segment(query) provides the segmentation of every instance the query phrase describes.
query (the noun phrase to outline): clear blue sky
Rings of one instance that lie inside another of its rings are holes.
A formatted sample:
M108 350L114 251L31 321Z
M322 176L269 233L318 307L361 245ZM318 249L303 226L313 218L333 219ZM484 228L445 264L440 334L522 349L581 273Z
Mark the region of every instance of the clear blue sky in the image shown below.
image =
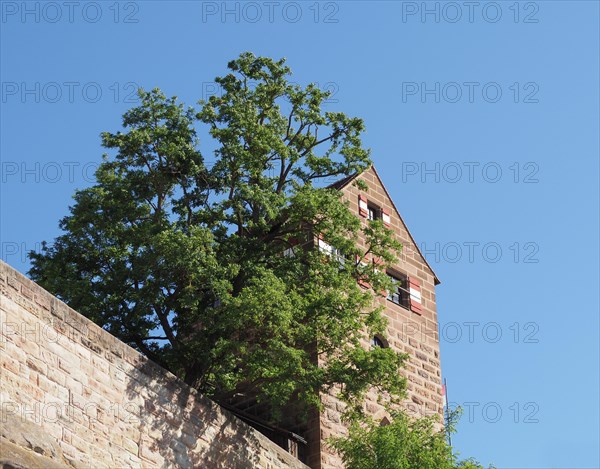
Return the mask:
M449 399L466 407L454 444L461 453L502 468L599 468L599 306L598 301L599 61L599 2L579 1L445 3L423 2L269 2L228 3L225 17L222 2L76 2L70 7L60 2L1 2L1 107L0 148L2 160L1 224L2 258L24 273L28 268L25 252L58 235L57 221L66 214L74 189L91 184L94 166L100 159L99 133L119 129L121 114L130 106L133 87L158 87L192 105L212 89L211 79L225 71L226 62L246 50L262 55L287 58L299 83L315 82L336 92L328 108L363 117L367 126L365 142L402 215L442 282L437 291L444 378L448 379Z

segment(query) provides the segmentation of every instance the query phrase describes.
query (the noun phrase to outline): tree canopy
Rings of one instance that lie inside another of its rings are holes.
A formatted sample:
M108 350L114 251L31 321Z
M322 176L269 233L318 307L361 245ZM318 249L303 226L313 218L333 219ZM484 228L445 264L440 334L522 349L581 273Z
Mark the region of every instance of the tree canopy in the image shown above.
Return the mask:
M328 93L311 84L304 87L289 82L291 72L284 62L245 53L228 64L229 73L216 79L224 93L199 102L198 111L157 90L139 91L140 105L123 114L123 131L102 133L102 145L112 153L104 155L93 186L76 191L70 213L59 222L63 233L37 253L32 251L30 277L68 304L217 402L226 403L242 395L267 404L274 420L290 403L305 411L320 406L320 393L334 391L347 405L348 436L331 441L349 469L457 468L482 469L475 460L458 461L431 418L412 420L396 408L390 425L380 426L361 412L365 393L374 387L389 405L402 399L406 384L401 372L406 356L384 347L363 348L364 334L385 336L385 321L372 297L391 285L384 269L362 262L372 253L385 264L394 263L401 246L378 219L364 224L350 212L339 191L326 182L364 172L370 165L369 151L362 147L363 120L323 109ZM335 255L314 248L317 235L327 240ZM360 288L359 279L370 283L372 290ZM206 143L198 138L204 131Z
M472 458L460 461L447 441L447 434L455 432L455 425L460 417L461 410L459 409L450 414L444 432L436 428L436 417L411 418L401 411L393 412L389 424L383 426L370 418L351 421L348 436L333 438L330 443L341 453L346 469L463 469L486 469L479 462ZM495 469L490 464L489 469Z
M224 92L199 103L198 111L157 90L139 92L140 104L123 115L123 131L102 133L102 144L108 151L96 173L96 184L76 192L69 214L60 221L61 235L39 253L31 253L31 277L68 304L217 402L227 402L235 396L256 396L257 401L269 403L274 413L291 402L302 402L306 408L319 404L319 392L335 388L352 409L358 409L367 390L373 387L392 399L401 397L405 385L400 370L405 356L387 348L366 349L359 342L366 332L384 334L384 321L370 293L356 283L361 277L377 288L387 285L385 275L360 263L369 252L391 263L401 246L379 220L365 226L351 213L336 189L328 187L326 182L364 171L372 162L360 139L365 127L361 119L322 109L329 94L312 84L303 87L290 82L290 70L283 59L278 61L245 53L228 64L228 74L215 79ZM344 257L333 258L311 247L319 234ZM360 249L356 241L362 235L368 247Z

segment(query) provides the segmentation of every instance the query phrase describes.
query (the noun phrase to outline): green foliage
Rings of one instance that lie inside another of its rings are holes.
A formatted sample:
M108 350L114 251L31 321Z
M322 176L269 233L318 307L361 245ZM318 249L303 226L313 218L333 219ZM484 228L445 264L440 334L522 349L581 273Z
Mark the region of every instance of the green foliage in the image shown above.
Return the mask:
M435 428L440 425L436 420L435 416L413 419L402 412L394 412L390 424L382 425L370 418L356 419L351 420L348 436L331 439L330 443L342 456L346 469L456 469L460 468L469 469L486 469L474 459L459 461L446 440L447 436L446 432ZM454 421L458 418L459 414L453 414L447 431L454 432Z
M355 411L369 388L376 387L393 400L402 394L405 382L398 376L404 357L389 350L367 350L359 343L365 333L384 332L384 321L372 301L372 293L357 286L359 277L369 281L377 291L389 285L385 274L354 260L372 252L391 263L401 246L379 221L364 227L334 189L327 188L324 181L362 172L370 165L369 152L361 147L362 120L321 109L328 94L311 84L303 88L288 81L290 71L284 63L246 53L228 64L229 74L216 79L224 93L201 102L199 112L163 95L160 90L140 91L141 104L123 115L124 132L102 134L102 145L113 153L105 156L92 187L77 191L70 212L59 224L64 233L39 253L31 253L31 277L70 305L220 403L246 395L271 404L274 412L292 401L319 406L319 392L335 387ZM318 233L348 258L344 264L308 247ZM207 129L214 164L209 166L200 150L197 128ZM358 249L356 241L362 235L368 241L368 251ZM289 247L294 255L281 255Z

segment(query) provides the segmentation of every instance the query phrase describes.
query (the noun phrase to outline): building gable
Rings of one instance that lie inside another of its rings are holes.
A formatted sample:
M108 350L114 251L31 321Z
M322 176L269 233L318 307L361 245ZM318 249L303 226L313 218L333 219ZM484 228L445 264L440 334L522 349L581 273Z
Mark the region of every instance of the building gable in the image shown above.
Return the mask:
M402 256L403 260L413 253L425 267L432 278L435 286L441 283L439 279L426 259L419 248L391 197L382 180L374 166L372 166L360 174L356 174L345 178L329 186L342 191L350 201L352 207L353 203L352 197L356 196L355 191L360 192L356 201L357 207L356 211L357 215L368 216L369 200L374 201L376 200L377 206L383 210L383 220L386 225L396 225L400 234L405 234L405 239L400 240L404 246ZM353 183L358 180L362 181L368 186L368 191L360 191ZM395 219L398 223L393 223ZM369 198L370 194L374 197Z

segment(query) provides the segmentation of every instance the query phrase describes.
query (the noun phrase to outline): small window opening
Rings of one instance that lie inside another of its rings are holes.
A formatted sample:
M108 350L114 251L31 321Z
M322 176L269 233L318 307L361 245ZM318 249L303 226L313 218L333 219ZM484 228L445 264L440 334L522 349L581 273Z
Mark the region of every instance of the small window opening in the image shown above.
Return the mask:
M374 348L386 348L387 346L384 339L377 335L376 335L372 337L371 342L371 347Z
M367 219L372 220L377 220L381 219L381 210L379 207L369 204L368 206L367 215Z
M391 279L394 285L393 289L389 293L387 299L392 302L403 307L408 309L410 305L410 292L408 282L408 277L405 275L397 273L392 274L388 272L388 275Z

